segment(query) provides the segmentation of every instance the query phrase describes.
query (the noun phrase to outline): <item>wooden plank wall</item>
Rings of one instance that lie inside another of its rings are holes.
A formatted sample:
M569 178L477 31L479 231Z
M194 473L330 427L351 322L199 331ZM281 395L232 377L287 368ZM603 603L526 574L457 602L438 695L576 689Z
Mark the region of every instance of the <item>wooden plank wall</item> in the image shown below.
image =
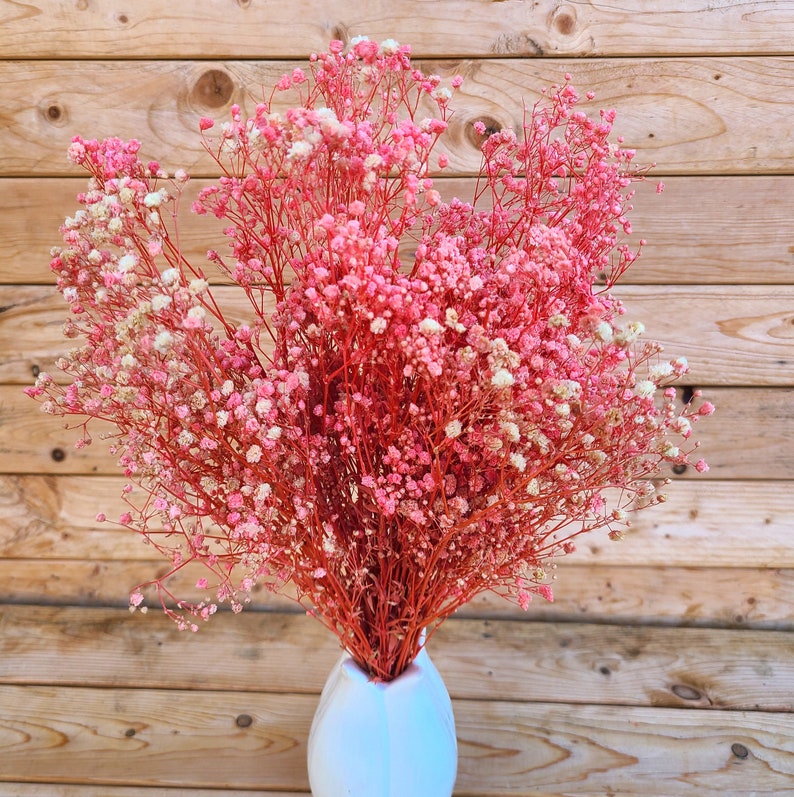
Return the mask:
M446 624L430 648L454 698L460 744L459 795L794 795L794 489L794 3L789 0L670 0L666 3L539 0L235 0L24 0L0 0L0 797L195 797L306 793L305 744L317 694L337 653L335 641L285 599L262 598L257 610L217 618L197 635L183 635L157 613L128 615L127 589L163 568L136 538L93 521L97 511L116 514L122 481L99 445L75 452L69 435L20 393L38 370L48 369L63 346L59 333L63 310L48 271L48 252L82 182L63 155L72 135L139 137L147 155L209 179L211 167L196 142L199 116L222 116L233 101L249 109L258 88L336 37L366 36L410 42L424 67L465 77L447 144L453 169L443 192L464 194L479 157L467 130L477 118L499 127L520 122L521 102L569 71L580 89L596 91L595 106L619 108L618 130L668 188L660 198L646 185L637 195L633 226L649 243L622 290L631 315L693 365L684 390L702 387L719 412L698 429L711 469L707 475L675 474L668 504L646 514L621 544L595 537L560 565L555 605L534 603L527 614L486 596ZM187 221L185 241L192 254L207 249L207 232Z

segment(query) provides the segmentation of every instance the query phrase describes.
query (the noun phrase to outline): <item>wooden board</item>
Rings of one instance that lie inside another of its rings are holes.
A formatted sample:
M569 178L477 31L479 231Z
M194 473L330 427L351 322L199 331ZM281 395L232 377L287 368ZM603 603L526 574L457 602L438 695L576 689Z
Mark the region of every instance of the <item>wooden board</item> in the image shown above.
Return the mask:
M794 710L794 653L788 632L665 628L520 621L455 619L442 625L427 647L453 698L691 708L720 708L777 712ZM317 621L304 615L248 612L216 617L195 634L180 632L170 620L157 613L131 615L122 609L106 609L0 606L0 683L114 688L198 690L318 694L340 651L337 639Z
M450 174L476 174L480 163L479 145L471 124L482 119L491 127L521 127L524 101L531 104L541 89L560 80L569 71L580 89L596 91L596 100L583 106L596 114L600 107L617 106L620 113L615 129L637 153L636 163L657 163L659 174L792 173L794 142L788 132L787 106L779 100L794 91L794 60L789 57L757 57L753 58L505 59L472 60L418 63L448 79L459 73L464 79L442 148L450 154ZM255 97L262 97L261 84L272 85L295 63L266 61L146 61L132 63L121 61L48 61L0 62L0 105L4 110L4 146L0 156L0 174L10 176L74 174L62 156L76 132L88 137L116 136L142 139L142 157L158 159L168 170L184 167L197 176L215 173L208 156L200 146L197 128L201 115L227 116L230 103L237 102L250 114ZM112 96L113 114L106 112Z
M671 0L667 3L545 0L307 0L289 5L278 0L139 0L123 5L83 0L0 0L0 512L0 797L309 797L305 760L307 736L321 685L338 652L336 639L286 595L258 591L241 616L224 609L197 634L179 633L150 596L147 615L127 611L129 589L169 569L132 532L95 521L97 512L118 516L123 479L101 442L77 452L61 421L41 414L20 391L65 348L59 329L65 309L53 292L48 253L86 180L64 158L72 135L140 137L144 156L194 173L183 208L216 169L198 144L198 119L206 115L225 120L234 101L250 113L261 91L336 36L409 41L424 70L465 77L446 142L452 165L436 183L444 197L470 195L480 159L473 121L495 128L520 125L523 102L570 71L579 90L597 92L585 109L618 108L617 128L642 164L657 163L651 181L638 187L629 242L648 239L642 257L619 288L629 313L694 368L684 386L702 387L719 411L696 430L712 470L675 476L667 503L641 514L621 544L593 534L558 565L554 604L536 598L525 612L495 594L480 595L439 629L429 648L453 695L461 754L456 797L709 797L794 796L794 445L794 141L790 129L794 88L794 0ZM201 263L207 248L222 245L219 222L185 215L182 240L190 260ZM198 598L197 571L186 567L171 583L179 596Z
M794 176L666 177L664 194L657 196L655 179L638 185L631 218L635 233L630 240L647 239L642 256L623 278L623 284L794 284L794 215L790 212L794 202ZM55 281L49 267L51 247L60 243L59 225L77 209L75 197L85 186L84 178L0 178L0 238L5 244L0 250L0 283L51 284ZM209 180L195 179L188 184L182 206L180 235L184 253L193 264L203 264L208 248L226 251L221 224L212 217L196 217L188 211L194 196ZM435 184L446 200L456 196L466 199L473 197L475 181L470 178L439 178ZM407 242L400 253L407 263L413 258L414 250ZM759 236L759 220L751 208L763 207L763 234Z
M553 604L539 599L533 601L526 612L501 597L488 593L478 596L455 616L498 620L517 619L536 621L640 624L671 626L745 628L794 631L794 569L724 568L693 565L689 567L593 566L585 556L560 562ZM132 587L166 571L162 560L95 560L0 558L0 603L126 607ZM247 611L301 611L288 598L259 590ZM175 592L189 600L205 595L194 587L196 579L184 571L171 583Z
M718 407L718 415L705 419L698 425L695 437L702 441L702 453L712 469L706 474L696 474L698 479L777 479L794 472L794 450L790 443L794 436L794 388L709 387L705 396ZM0 386L0 473L116 474L115 457L108 454L99 435L110 428L100 421L90 427L97 442L79 451L72 447L79 434L63 428L63 420L40 412L34 402L23 394L19 386Z
M794 489L789 481L750 482L678 480L665 489L668 501L635 514L626 536L621 542L610 541L604 531L580 539L577 552L561 561L600 566L683 566L699 564L700 551L708 547L710 567L794 567L791 539L794 535ZM127 508L120 496L124 477L0 475L0 556L11 559L67 559L92 561L147 560L155 556L137 534L112 523ZM95 519L98 512L106 514L110 522L97 523Z
M604 793L700 795L758 790L778 794L790 793L794 766L794 720L790 715L758 712L514 702L454 700L459 745L458 796ZM0 721L0 779L227 788L230 783L247 789L307 789L305 740L318 696L312 695L196 691L76 688L49 686L2 686L0 701L6 708Z
M794 286L745 286L623 286L613 292L626 304L626 320L641 320L646 326L645 339L662 342L667 358L686 356L692 372L681 380L681 384L761 386L794 386ZM69 309L58 292L49 286L0 285L0 382L30 385L35 374L43 370L58 378L55 361L76 344L62 336L62 326L69 316ZM237 324L251 321L254 317L251 306L243 291L235 286L214 286L212 291L227 320ZM274 309L271 301L267 311Z
M549 0L528 4L513 0L490 5L470 0L434 0L429 4L420 0L371 0L364 7L350 0L303 0L298 4L285 5L277 0L194 3L188 0L170 2L167 16L154 0L141 0L119 11L82 0L78 2L30 0L23 4L7 3L0 17L0 47L8 58L59 57L66 51L77 57L146 57L155 53L162 57L300 57L326 46L330 38L348 39L362 33L377 41L391 37L412 44L414 52L437 57L468 54L525 56L552 55L588 56L699 53L790 53L794 30L790 18L791 4L785 0L765 0L753 3L752 13L746 13L742 2L716 5L702 1L676 0L651 8L641 0L630 0L618 6L603 1L563 4Z
M206 789L157 787L94 786L86 784L46 783L22 783L0 782L0 797L251 797L251 790L223 789ZM257 792L268 797L311 797L310 793L291 791L287 792L267 790Z

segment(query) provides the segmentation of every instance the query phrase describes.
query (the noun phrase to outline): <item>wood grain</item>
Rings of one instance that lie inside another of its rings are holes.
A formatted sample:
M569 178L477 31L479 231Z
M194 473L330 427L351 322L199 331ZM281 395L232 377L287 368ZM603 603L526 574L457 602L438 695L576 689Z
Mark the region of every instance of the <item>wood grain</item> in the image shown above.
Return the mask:
M794 569L725 568L694 565L687 567L653 566L598 566L583 557L560 562L553 603L535 599L526 612L499 596L485 592L459 611L455 616L496 620L511 619L557 622L582 622L697 627L752 628L762 630L794 630ZM96 560L0 558L0 603L127 607L130 589L166 571L162 560ZM248 611L301 611L286 597L259 590ZM175 593L187 599L199 599L207 594L195 588L196 575L183 571L170 582Z
M789 481L755 482L680 480L666 489L667 502L635 514L626 536L621 542L609 541L605 532L597 532L579 541L578 551L562 560L574 564L610 566L685 566L698 564L703 549L708 547L710 567L794 567L794 555L790 542L794 533L794 492ZM153 553L136 534L112 523L127 508L120 496L124 477L0 475L0 556L11 559L67 559L93 561L153 559ZM97 524L96 516L101 511L112 521ZM134 502L141 493L136 490L131 496Z
M794 436L794 388L709 387L705 396L717 406L719 415L704 419L697 428L695 437L702 442L702 453L709 463L710 472L696 475L699 480L720 479L779 479L794 472L794 451L790 443ZM108 454L99 435L110 428L104 423L92 422L91 430L96 442L78 451L72 446L79 435L76 431L63 429L62 420L40 412L35 403L23 394L19 386L0 384L0 473L116 474L115 457ZM663 475L673 475L667 468ZM693 475L688 468L685 475Z
M458 613L461 617L542 621L641 624L694 627L713 627L791 630L794 626L791 604L794 593L794 570L704 567L602 566L588 564L586 559L570 559L560 564L553 605L541 600L534 601L526 612L491 592L480 595ZM162 561L128 560L0 559L0 600L7 602L126 607L131 588L167 571ZM301 611L287 596L257 590L250 611ZM169 583L176 595L197 600L207 595L194 588L198 572L185 569ZM158 612L157 599L152 595L149 602Z
M224 609L197 634L180 634L155 605L147 615L126 611L129 589L169 569L134 533L95 521L97 512L118 516L123 479L101 443L77 452L61 421L42 414L20 391L66 347L59 333L65 309L53 290L48 253L86 180L64 158L72 135L140 137L144 156L193 173L183 207L216 170L197 142L199 117L225 119L235 101L249 114L262 89L336 36L346 41L359 34L411 43L422 69L465 79L445 144L452 166L436 184L444 197L469 196L480 159L473 121L495 128L520 125L523 102L570 71L577 88L597 93L584 109L618 108L616 127L641 164L657 163L651 180L638 186L629 242L649 241L619 290L631 318L640 318L671 356L685 354L693 368L685 387L702 387L719 410L696 429L710 472L674 476L667 503L639 515L622 543L595 534L558 563L554 604L536 598L526 611L491 593L479 596L443 625L429 647L453 695L461 753L456 797L744 797L794 794L794 489L794 139L790 133L794 86L794 0L535 1L515 0L310 0L289 4L274 0L139 0L125 5L87 0L0 0L0 606L0 797L308 797L306 741L319 690L338 651L336 640L288 597L258 590L241 616ZM201 264L207 248L223 246L219 222L184 215L182 239L188 258ZM197 572L187 567L170 582L179 596L198 597ZM245 311L229 289L222 289L235 318Z
M794 286L621 286L613 292L626 304L626 320L641 320L646 326L646 339L659 341L665 346L665 357L687 356L692 372L681 380L681 384L794 387ZM56 290L48 286L0 285L0 382L30 385L34 374L44 371L58 377L55 361L76 344L62 337L62 327L69 315L68 307ZM235 286L214 286L212 291L227 320L239 324L254 319L252 308L243 291Z
M223 789L206 789L157 787L95 786L84 784L0 782L0 797L251 797L251 790ZM312 797L308 792L259 790L258 794L268 797Z
M656 195L656 180L638 184L631 220L635 231L630 240L647 239L642 256L623 278L623 284L794 284L794 217L790 211L794 203L794 176L666 177L663 195ZM75 197L85 186L84 178L0 178L0 238L5 243L0 250L0 283L53 284L53 276L49 269L50 249L60 242L59 225L77 208ZM180 217L180 236L184 253L192 263L203 264L208 247L226 251L221 224L212 217L198 217L189 212L191 200L209 180L191 180L186 189ZM473 178L438 178L435 184L444 198L471 198L475 192ZM406 263L412 259L414 251L407 243L400 252ZM755 208L763 208L764 225L761 233Z
M569 71L580 89L596 91L596 100L581 107L596 113L600 107L618 106L620 113L615 129L637 153L637 163L657 163L659 174L791 173L794 145L787 127L787 106L779 100L794 91L794 73L792 57L758 57L753 58L535 59L478 59L421 64L447 78L460 73L465 81L455 100L456 111L441 148L450 154L450 174L476 174L481 155L471 125L484 118L491 127L521 127L524 100L530 104L542 88L559 81ZM271 85L295 63L267 61L146 61L48 61L0 62L0 118L4 126L4 146L0 156L1 176L50 176L73 173L62 155L75 133L98 138L110 135L142 139L142 157L158 159L170 171L182 166L199 177L216 171L200 145L197 129L201 115L227 117L230 104L236 102L249 114L263 84Z
M0 701L7 707L0 722L0 779L27 780L226 788L230 782L247 789L306 789L305 740L317 699L316 695L79 688L46 686L0 686ZM454 700L459 745L458 795L563 793L577 795L600 793L710 795L717 789L728 794L757 791L784 795L794 774L794 754L791 743L794 721L790 715L755 712L613 706L577 706L572 704ZM244 715L252 721L241 729L235 719Z
M787 632L683 628L663 628L521 621L453 619L444 624L427 646L453 698L694 708L758 710L777 712L794 710L794 652ZM322 625L306 615L247 612L215 618L196 634L181 633L163 614L133 615L122 609L106 609L0 606L0 684L145 688L318 694L340 651L337 639ZM225 651L222 667L207 669L219 649Z
M794 289L787 286L726 286L718 287L668 285L663 287L637 286L620 286L613 293L625 302L626 319L639 319L646 325L646 337L663 343L665 357L686 356L692 369L684 381L689 384L761 386L766 385L789 386L794 384Z
M332 37L345 40L363 33L378 41L391 37L411 44L415 53L425 56L504 55L516 56L561 55L589 56L700 53L792 53L791 3L781 0L756 1L748 13L745 3L732 2L719 7L709 3L675 0L651 9L641 0L631 0L618 6L599 0L586 3L566 4L544 0L529 5L515 0L488 5L471 0L402 0L398 3L372 0L364 7L350 0L329 4L320 0L303 0L298 7L271 0L255 3L240 0L235 3L207 2L197 6L189 0L170 2L167 15L154 0L140 0L132 6L112 11L104 5L29 0L23 4L6 0L0 7L0 47L8 58L62 57L65 51L76 57L103 58L135 57L305 57L309 52L324 48ZM454 35L450 35L450 23L454 20Z

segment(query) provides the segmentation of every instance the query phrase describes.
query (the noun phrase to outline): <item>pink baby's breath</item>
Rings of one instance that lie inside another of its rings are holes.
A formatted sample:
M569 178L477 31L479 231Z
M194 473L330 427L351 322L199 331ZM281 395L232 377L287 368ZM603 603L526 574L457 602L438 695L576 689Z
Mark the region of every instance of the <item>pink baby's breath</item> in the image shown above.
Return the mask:
M193 210L223 220L229 254L207 254L249 301L250 317L241 325L223 315L200 266L186 261L172 220L187 174L168 179L159 165L138 160L139 142L74 140L68 154L93 177L77 214L66 221L52 267L71 312L65 333L79 344L61 361L68 385L42 374L28 391L49 413L111 419L117 429L110 442L128 481L140 486L140 500L128 485L120 524L137 530L170 561L170 575L197 561L216 576L196 583L238 612L258 582L275 589L291 581L302 604L339 636L343 646L375 677L389 680L405 668L440 622L482 590L497 590L526 607L533 594L549 599L554 559L573 550L576 537L601 529L618 538L632 511L655 503L650 480L662 463L689 464L691 426L714 406L677 407L673 382L689 369L684 359L661 361L659 346L641 340L642 325L622 323L623 307L608 291L637 257L619 238L627 233L633 153L610 140L614 111L593 120L577 109L578 96L569 82L543 93L518 132L474 127L483 138L481 175L472 201L443 201L428 174L450 160L432 151L447 125L456 77L449 84L412 66L408 46L360 38L347 51L339 41L278 81L271 97L295 102L286 113L263 101L248 120L235 105L223 126L201 118L201 137L224 177L200 193ZM162 577L154 580L166 610L186 630L215 613L216 603L175 600ZM413 241L415 257L403 262L399 244ZM136 589L130 604L141 607L144 593Z

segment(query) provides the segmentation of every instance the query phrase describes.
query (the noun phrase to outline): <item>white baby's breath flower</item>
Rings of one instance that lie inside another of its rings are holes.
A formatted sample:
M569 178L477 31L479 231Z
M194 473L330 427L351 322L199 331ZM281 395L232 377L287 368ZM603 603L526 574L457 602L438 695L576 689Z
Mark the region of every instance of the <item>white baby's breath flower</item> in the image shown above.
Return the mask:
M633 343L644 333L645 329L644 325L640 321L635 321L616 331L614 337L615 342L621 346L627 346Z
M667 362L663 362L652 366L649 369L649 376L653 381L657 382L667 376L671 375L673 371L673 367L671 363Z
M502 368L497 370L493 375L491 379L491 383L494 387L501 388L511 387L514 384L515 380L512 374L506 369Z
M109 218L110 213L106 201L101 201L95 203L90 206L89 214L94 218L101 220L105 220Z
M323 122L328 122L339 121L335 111L331 108L325 107L321 107L316 110L316 114L319 120Z
M258 463L261 459L262 455L262 450L260 446L256 445L251 445L246 453L246 459L248 463L254 464Z
M398 42L392 39L386 39L380 43L380 52L387 56L396 54L398 51L400 46Z
M173 335L167 330L164 330L156 335L153 345L156 351L162 354L166 354L171 351L174 341Z
M157 294L152 298L151 303L151 307L153 311L158 312L164 309L173 302L170 296L163 294Z
M500 427L505 434L508 440L512 442L518 442L520 438L520 431L518 426L516 423L509 421L504 421L500 423Z
M679 417L675 419L671 427L677 432L681 434L686 437L691 433L691 422L687 418Z
M138 260L137 256L130 254L124 254L118 261L118 270L125 273L133 270L136 266Z
M374 334L381 334L385 330L387 326L387 322L385 318L381 317L376 317L371 321L370 326L370 331Z
M654 382L650 380L639 380L634 387L634 391L636 395L642 398L649 398L653 396L656 390L656 386Z
M457 311L452 308L447 308L445 312L445 325L457 332L465 332L466 328L463 324L459 322L459 317Z
M287 153L287 159L291 160L307 158L312 154L314 147L308 141L300 140L292 143Z
M190 293L194 295L199 295L203 293L208 289L209 285L205 279L197 278L198 279L191 280L188 286Z
M193 319L204 320L206 316L206 312L205 308L199 305L197 306L191 307L187 314L187 317Z
M518 471L523 473L526 469L527 462L525 457L521 453L515 452L510 455L510 462Z
M669 441L665 441L662 447L661 452L663 456L670 458L674 458L678 456L680 452L678 447L674 445Z
M605 343L610 343L613 339L613 330L611 325L607 321L603 321L595 328L595 337L599 340Z
M164 197L161 191L157 191L155 192L151 192L146 195L144 199L144 205L148 208L157 208L161 206L164 200Z
M422 320L419 325L419 328L422 333L426 335L435 335L443 333L443 326L433 319L428 317Z
M459 436L462 432L462 424L458 419L454 419L448 423L445 427L445 433L448 438L453 439Z

